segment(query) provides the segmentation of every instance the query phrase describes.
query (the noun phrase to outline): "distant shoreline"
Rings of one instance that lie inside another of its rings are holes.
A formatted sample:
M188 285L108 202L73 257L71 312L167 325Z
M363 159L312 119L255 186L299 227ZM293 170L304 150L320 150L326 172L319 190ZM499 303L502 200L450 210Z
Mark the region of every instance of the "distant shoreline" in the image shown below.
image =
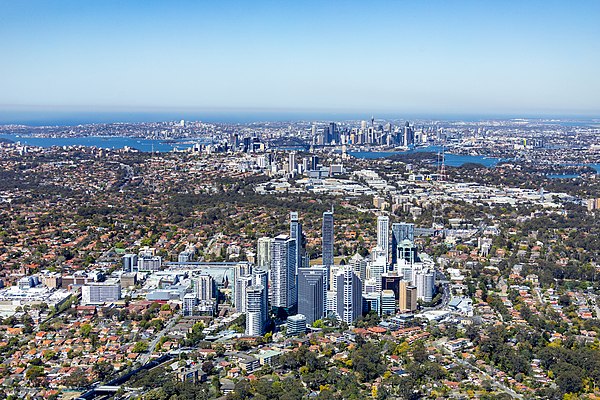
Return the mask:
M493 120L498 121L523 121L536 122L544 124L580 124L584 126L598 126L600 120L599 116L583 115L560 115L556 116L544 115L486 114L439 114L388 112L375 113L367 112L307 111L197 111L133 112L37 112L0 110L0 125L21 125L33 127L52 126L58 126L62 127L84 125L130 123L156 123L181 120L199 122L229 124L246 124L264 122L289 122L336 121L334 122L369 120L372 115L378 120L414 120L460 122L477 122Z

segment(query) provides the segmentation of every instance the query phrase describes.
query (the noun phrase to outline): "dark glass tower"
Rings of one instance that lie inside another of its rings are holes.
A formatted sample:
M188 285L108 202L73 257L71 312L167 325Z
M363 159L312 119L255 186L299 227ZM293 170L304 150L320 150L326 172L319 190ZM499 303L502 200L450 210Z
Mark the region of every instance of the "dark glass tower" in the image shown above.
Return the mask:
M303 314L306 318L306 323L311 325L314 321L323 318L325 312L325 306L326 300L324 283L326 270L324 267L315 267L311 268L298 268L298 313Z

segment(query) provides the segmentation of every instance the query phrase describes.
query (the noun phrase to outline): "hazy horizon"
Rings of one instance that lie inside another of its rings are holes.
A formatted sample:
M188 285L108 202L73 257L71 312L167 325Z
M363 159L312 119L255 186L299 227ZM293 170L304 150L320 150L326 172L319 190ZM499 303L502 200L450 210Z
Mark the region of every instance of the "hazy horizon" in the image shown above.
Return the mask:
M0 110L0 125L15 125L38 126L50 125L63 126L109 123L146 123L184 120L189 121L199 121L211 123L238 123L242 124L256 122L332 121L367 120L373 117L377 120L420 120L465 121L525 119L538 120L573 120L585 123L600 123L600 116L588 115L522 114L481 114L403 113L378 113L325 110L239 109L212 109L210 110L169 110L101 111L61 111L51 110L29 111L10 111Z

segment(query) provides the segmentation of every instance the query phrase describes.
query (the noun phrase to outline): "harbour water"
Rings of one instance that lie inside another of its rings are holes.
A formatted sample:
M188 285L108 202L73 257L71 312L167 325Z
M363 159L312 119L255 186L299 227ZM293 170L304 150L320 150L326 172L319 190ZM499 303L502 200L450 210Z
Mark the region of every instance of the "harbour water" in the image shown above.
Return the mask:
M473 163L480 164L486 167L492 167L502 161L500 158L487 157L483 156L459 155L444 153L445 165L453 167L458 167L468 163ZM436 153L441 150L441 147L431 146L433 147L426 147L403 151L385 152L349 152L348 154L357 158L369 159L384 158L402 154L411 154L423 152L429 152Z
M176 148L182 150L190 147L197 142L202 144L203 140L184 139L176 140L148 139L129 137L100 137L96 136L80 137L47 138L35 137L20 137L15 135L3 134L0 137L16 143L18 142L25 145L44 147L77 145L110 149L121 149L125 147L133 148L143 152L169 152ZM499 158L482 156L460 155L445 153L445 165L453 167L458 167L468 163L476 163L488 167L493 167L503 160ZM348 154L357 158L372 159L389 157L400 154L407 154L423 152L438 153L442 148L438 146L432 146L403 151L381 152L374 151L350 152ZM587 164L592 167L600 174L600 164ZM572 176L564 176L553 176L550 178L568 178Z

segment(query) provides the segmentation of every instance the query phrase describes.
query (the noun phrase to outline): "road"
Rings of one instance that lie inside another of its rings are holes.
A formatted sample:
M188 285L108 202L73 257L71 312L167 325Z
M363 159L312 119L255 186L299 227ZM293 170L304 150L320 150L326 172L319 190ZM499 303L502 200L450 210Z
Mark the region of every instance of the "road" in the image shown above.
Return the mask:
M591 303L594 308L595 312L596 313L595 318L600 318L600 308L598 305L598 296L586 295L586 298L589 303Z
M442 284L443 291L442 298L441 302L435 306L431 307L424 307L422 311L426 311L437 310L442 309L446 307L450 301L451 297L450 288L450 283L447 279L445 275L439 271L436 271L436 280Z
M179 312L173 316L169 322L161 331L157 333L155 337L149 344L147 352L141 355L139 361L142 365L147 364L156 346L163 336L175 325L181 314L181 312Z
M515 392L514 390L500 382L494 377L491 376L486 372L462 359L458 358L455 354L442 345L445 341L444 339L434 342L434 346L439 350L445 354L451 357L454 362L461 365L470 370L474 370L484 377L490 380L492 386L508 394L512 397L518 399L523 399L523 396Z

